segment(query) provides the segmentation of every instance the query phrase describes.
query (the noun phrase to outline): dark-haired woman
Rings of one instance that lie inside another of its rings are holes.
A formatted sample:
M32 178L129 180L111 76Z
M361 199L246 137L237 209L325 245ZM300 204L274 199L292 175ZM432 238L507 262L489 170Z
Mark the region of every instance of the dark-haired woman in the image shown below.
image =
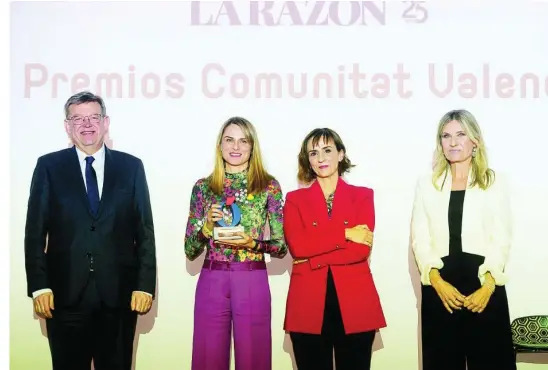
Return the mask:
M346 155L345 146L337 133L330 129L315 129L307 135L302 144L299 156L299 180L310 185L310 187L288 192L284 209L284 232L290 253L294 259L286 307L285 330L290 333L298 370L333 370L333 350L337 370L370 369L372 347L376 330L386 326L384 315L368 262L372 246L375 218L373 190L369 188L349 185L340 177L353 166Z

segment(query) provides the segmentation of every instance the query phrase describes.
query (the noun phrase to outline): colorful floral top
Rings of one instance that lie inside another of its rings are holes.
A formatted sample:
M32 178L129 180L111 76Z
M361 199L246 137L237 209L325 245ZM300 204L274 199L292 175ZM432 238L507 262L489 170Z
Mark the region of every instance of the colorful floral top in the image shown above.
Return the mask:
M327 209L328 213L328 216L331 217L332 207L333 207L333 203L335 192L334 192L330 194L326 200Z
M282 258L286 255L288 250L283 233L283 193L277 180L273 179L264 192L257 194L247 194L247 171L236 173L226 173L224 187L225 192L224 196L218 196L209 189L207 178L202 178L195 183L192 191L185 240L185 254L190 260L194 260L206 250L206 259L232 262L255 261L264 261L264 253L268 253L273 257ZM206 221L207 213L212 204L220 204L227 197L235 197L235 203L241 208L241 220L239 225L243 226L246 233L257 242L257 246L254 250L246 249L236 249L218 244L214 244L213 239L206 238L201 230ZM266 234L267 219L270 233L268 238Z

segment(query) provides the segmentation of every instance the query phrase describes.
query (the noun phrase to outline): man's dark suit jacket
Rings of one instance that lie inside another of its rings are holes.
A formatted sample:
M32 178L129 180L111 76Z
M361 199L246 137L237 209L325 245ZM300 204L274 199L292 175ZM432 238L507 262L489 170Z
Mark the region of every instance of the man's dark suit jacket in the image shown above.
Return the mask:
M25 232L25 262L29 297L37 290L49 288L53 291L55 308L76 304L87 283L90 272L90 258L93 257L97 291L104 302L109 306L130 305L132 291L143 291L154 295L156 284L156 264L154 228L148 188L143 164L140 159L125 153L105 148L104 182L99 210L96 217L91 215L84 180L76 151L74 147L45 155L39 158L32 177ZM47 253L44 252L47 237Z

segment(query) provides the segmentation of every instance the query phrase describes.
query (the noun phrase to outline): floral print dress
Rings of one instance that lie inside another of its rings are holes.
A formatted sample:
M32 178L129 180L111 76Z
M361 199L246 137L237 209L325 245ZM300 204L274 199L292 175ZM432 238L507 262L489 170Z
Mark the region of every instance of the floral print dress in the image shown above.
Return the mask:
M190 260L194 260L206 250L206 259L228 262L264 261L264 253L268 253L273 257L282 258L286 255L288 250L283 233L283 193L277 180L273 179L264 191L258 194L247 194L247 171L236 173L225 173L224 193L221 197L213 193L209 188L208 178L203 178L197 181L192 190L189 213L185 238L185 254ZM213 239L209 239L204 236L201 230L206 221L207 213L212 204L219 204L232 196L241 210L241 220L239 224L244 227L244 232L256 241L257 245L255 249L239 249L214 243ZM270 237L267 236L267 226L269 230Z

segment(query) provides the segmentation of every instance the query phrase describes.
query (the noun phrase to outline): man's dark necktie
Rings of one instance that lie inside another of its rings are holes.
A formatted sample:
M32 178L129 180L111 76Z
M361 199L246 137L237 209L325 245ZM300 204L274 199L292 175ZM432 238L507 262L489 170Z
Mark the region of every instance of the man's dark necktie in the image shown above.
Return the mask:
M89 156L85 158L86 162L86 166L85 173L87 189L87 195L91 212L95 217L98 211L100 200L99 195L98 184L95 170L92 166L93 161L95 157Z

